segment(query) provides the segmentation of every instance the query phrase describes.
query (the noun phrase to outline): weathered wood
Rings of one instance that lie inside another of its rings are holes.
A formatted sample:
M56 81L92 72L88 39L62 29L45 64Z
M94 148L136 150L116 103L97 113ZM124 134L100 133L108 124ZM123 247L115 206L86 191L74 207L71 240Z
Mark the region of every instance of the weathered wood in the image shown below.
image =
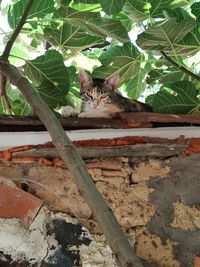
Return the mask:
M200 115L189 115L185 114L181 115L165 114L160 114L145 112L140 112L138 113L121 113L118 117L110 119L111 118L82 118L74 117L64 118L60 118L60 121L65 130L80 129L119 128L126 128L151 127L159 125L162 126L167 126L172 123L174 126L187 125L200 125ZM0 116L0 131L22 131L34 130L36 131L45 130L45 128L37 117L31 116L21 116Z
M178 114L163 114L144 112L140 112L136 113L122 113L121 112L120 117L124 119L128 122L134 121L141 122L162 123L188 123L192 125L193 124L200 124L200 116L198 115Z
M188 146L184 144L135 144L137 145L125 146L103 147L78 147L78 150L82 158L98 158L105 157L103 158L116 157L137 157L146 156L164 158L178 155ZM23 157L23 158L30 157L37 157L50 158L50 159L59 157L55 148L40 148L38 149L33 149L25 151L12 153L12 156L16 158Z
M133 122L132 121L130 125L127 124L126 120L123 119L119 117L120 118L112 118L114 119L106 118L86 118L70 117L68 118L60 118L60 121L62 125L65 130L82 129L90 129L113 128L136 128L140 127L144 128L153 126L150 124L152 123L146 122ZM0 132L9 131L14 131L12 132L21 131L42 131L47 130L38 118L33 116L21 116L23 117L15 116L10 116L4 115L6 116L0 116Z
M23 116L7 115L1 115L0 118L0 125L42 125L41 121L36 117L34 116Z

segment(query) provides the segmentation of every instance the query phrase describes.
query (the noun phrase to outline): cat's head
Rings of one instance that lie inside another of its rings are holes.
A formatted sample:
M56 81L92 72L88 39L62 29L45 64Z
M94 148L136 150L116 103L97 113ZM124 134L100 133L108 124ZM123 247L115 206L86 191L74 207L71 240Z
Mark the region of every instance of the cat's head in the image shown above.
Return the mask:
M95 108L100 105L101 106L108 104L110 104L111 100L109 96L112 91L116 90L116 89L119 82L119 75L114 75L107 79L92 79L90 75L86 72L82 70L82 71L79 72L80 92L83 101L88 101L86 102L94 108Z

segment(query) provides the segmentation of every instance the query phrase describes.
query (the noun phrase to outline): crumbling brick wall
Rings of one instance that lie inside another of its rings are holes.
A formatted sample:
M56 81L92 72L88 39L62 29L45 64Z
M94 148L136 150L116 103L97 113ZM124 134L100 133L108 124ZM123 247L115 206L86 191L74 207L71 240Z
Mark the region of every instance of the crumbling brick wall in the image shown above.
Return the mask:
M133 157L95 158L86 160L89 171L98 189L103 195L113 210L119 222L126 231L127 235L137 254L143 261L144 266L177 267L181 266L186 267L197 265L200 257L200 212L199 208L200 200L200 185L199 181L200 173L200 154L193 154L189 156L181 155L159 159L155 157ZM91 212L84 200L80 195L66 167L58 168L35 163L22 163L18 164L14 163L6 164L1 163L0 168L1 176L9 180L13 180L20 186L27 185L26 190L43 200L43 203L55 214L62 212L78 219L79 224L87 228L90 233L94 235L101 235L101 230L93 217ZM92 259L94 252L90 259L90 266L114 266L115 262L105 256L105 260L100 259L104 265ZM84 261L80 256L78 264L84 267ZM77 245L75 250L80 251L81 246ZM110 249L108 253L111 257Z

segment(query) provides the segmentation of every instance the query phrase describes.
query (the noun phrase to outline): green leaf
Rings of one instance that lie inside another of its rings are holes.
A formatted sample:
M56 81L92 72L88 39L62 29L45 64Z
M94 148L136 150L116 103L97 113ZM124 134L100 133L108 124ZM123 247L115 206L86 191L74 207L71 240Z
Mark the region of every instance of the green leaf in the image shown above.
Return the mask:
M133 99L138 99L143 91L146 89L147 85L145 79L148 73L152 67L150 63L146 63L146 65L142 68L143 67L139 67L137 75L132 79L126 83L126 90L128 97L132 98Z
M31 106L24 100L23 101L19 100L16 100L12 102L12 109L15 115L19 116L23 116L23 115L27 116L29 115L33 115L33 110Z
M99 2L100 1L92 0L74 0L73 2L76 4L80 3L89 4L94 4Z
M146 74L146 71L141 69L140 69L139 73L132 79L127 83L126 89L128 97L132 98L133 99L137 99L145 89L146 87L146 83L144 82L144 78Z
M123 10L127 13L129 17L133 22L137 23L141 22L145 20L149 17L148 12L149 11L145 9L146 4L147 5L146 1L140 0L127 0L125 4Z
M24 97L18 89L14 88L8 83L6 87L6 91L13 111L15 115L33 115L33 111L32 107L28 104Z
M99 59L102 65L101 67L95 69L93 73L93 76L100 78L105 78L114 74L119 73L121 82L122 83L126 80L131 80L129 79L137 75L140 64L140 63L143 58L142 54L140 54L136 47L129 43L128 43L121 46L113 46L109 48L106 52L102 53Z
M163 23L160 23L150 27L144 32L138 35L137 42L139 46L143 49L148 50L160 51L162 50L166 52L170 55L176 56L179 55L181 56L191 54L189 55L196 53L200 48L198 42L194 41L195 35L191 42L188 40L188 36L185 40L184 38L187 34L196 35L191 32L196 26L195 20L190 18L191 19L185 19L178 23L177 24L176 19L171 19Z
M110 36L108 37L114 38L123 43L129 41L129 38L127 33L120 21L116 21L112 19L104 18L101 17L99 12L84 12L73 10L75 9L61 7L55 14L54 17L57 18L62 18L67 22L73 26L79 27L81 29L87 33L97 36L104 37Z
M191 16L185 9L178 7L172 10L172 9L167 10L167 17L170 18L175 18L177 23L178 22L179 22L185 19L190 19L191 17Z
M53 108L58 106L65 105L66 101L65 96L67 95L69 88L69 80L68 69L64 66L63 59L60 53L54 50L48 50L44 55L40 56L33 60L27 60L25 66L25 73L33 83L35 87L38 91L41 96L47 104Z
M115 20L119 20L125 28L127 32L131 31L132 29L132 24L133 24L129 17L125 14L121 12L119 13L118 14L113 16L113 17Z
M197 109L200 105L200 100L199 100L197 91L193 85L193 84L188 81L179 81L181 82L176 82L170 85L170 89L173 90L172 93L163 90L156 93L153 98L153 101L151 101L151 104L153 108L153 111L158 113L185 114L190 112L194 109Z
M175 0L151 0L147 1L143 0L127 0L125 5L124 7L124 11L128 13L129 17L135 22L141 22L147 19L159 18L163 18L165 17L164 12L175 8L178 7L184 6L190 4L186 1L179 0L173 1Z
M181 55L185 56L190 55L194 55L200 51L200 29L197 25L197 27L187 34L178 44L181 52Z
M111 14L115 14L121 11L124 5L125 1L126 0L115 0L109 1L105 0L101 0L99 1L102 7L102 8L105 12L106 13L110 15Z
M2 104L1 97L0 98L0 114L4 114L4 109Z
M153 103L155 95L156 94L151 94L150 96L149 94L145 100L145 103L152 107L153 107Z
M37 18L42 18L51 13L54 11L54 0L38 0L36 1L35 1L32 7L28 16L28 19L36 17ZM8 13L8 20L10 27L14 29L18 23L20 19L23 14L28 2L27 0L20 0L16 2L15 2L11 5L10 5Z
M49 41L52 45L57 46L63 51L67 52L69 48L70 50L77 49L81 49L81 50L103 42L103 39L98 37L92 36L83 32L80 27L77 27L73 26L67 22L65 22L58 30L57 28L52 26L51 28L45 28L44 33L44 35L45 39Z
M100 1L90 0L92 1L82 0L73 0L75 1L71 2L69 6L74 9L81 11L88 11L97 12L101 10L102 10L101 6L99 2Z
M147 76L146 82L151 85L158 84L165 84L174 83L174 82L182 80L186 75L182 72L178 70L174 69L172 70L166 69L153 69L155 70L151 70L148 74L148 78Z
M200 21L200 2L195 2L197 3L193 3L191 6L191 12L195 15L197 20L198 20L199 23Z
M73 66L69 67L68 69L70 80L70 89L68 94L66 98L67 102L67 105L69 105L77 109L78 110L80 110L81 102L80 89L80 85L78 80L78 76L76 72L76 68Z

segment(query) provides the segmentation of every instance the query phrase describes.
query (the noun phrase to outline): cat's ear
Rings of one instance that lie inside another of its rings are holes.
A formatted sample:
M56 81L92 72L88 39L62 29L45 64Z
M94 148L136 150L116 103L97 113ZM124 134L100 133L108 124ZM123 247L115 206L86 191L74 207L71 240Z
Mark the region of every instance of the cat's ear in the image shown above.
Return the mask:
M83 70L82 70L80 71L79 71L78 75L80 84L81 86L81 88L84 84L92 81L92 79L88 73Z
M115 90L116 89L118 84L120 80L119 74L116 74L106 79L105 82L107 84L113 89L111 90Z

